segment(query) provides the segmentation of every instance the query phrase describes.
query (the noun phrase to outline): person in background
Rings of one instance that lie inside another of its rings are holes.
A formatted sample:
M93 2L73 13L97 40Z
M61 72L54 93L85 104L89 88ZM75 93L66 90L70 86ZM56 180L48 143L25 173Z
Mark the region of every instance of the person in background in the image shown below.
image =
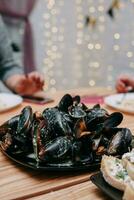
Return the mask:
M14 60L12 46L11 48L11 43L9 39L1 16L0 17L0 80L2 80L5 85L13 92L22 95L31 95L43 89L44 81L43 76L36 71L34 71L25 75L23 71L23 68L17 65Z
M120 75L117 80L116 83L116 88L117 92L122 93L124 93L134 90L134 77L130 76L132 75L128 75L122 74L124 75Z

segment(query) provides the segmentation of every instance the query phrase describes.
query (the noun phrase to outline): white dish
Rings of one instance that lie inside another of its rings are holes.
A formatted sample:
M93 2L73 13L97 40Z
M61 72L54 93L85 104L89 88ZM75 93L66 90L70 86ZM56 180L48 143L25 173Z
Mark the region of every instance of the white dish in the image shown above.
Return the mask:
M133 114L134 114L134 93L125 93L127 94L122 93L120 94L116 94L108 96L104 98L104 103L109 106L113 108L117 109L121 111L126 112Z
M3 112L15 107L21 104L23 100L21 96L13 94L7 93L0 93L0 112Z

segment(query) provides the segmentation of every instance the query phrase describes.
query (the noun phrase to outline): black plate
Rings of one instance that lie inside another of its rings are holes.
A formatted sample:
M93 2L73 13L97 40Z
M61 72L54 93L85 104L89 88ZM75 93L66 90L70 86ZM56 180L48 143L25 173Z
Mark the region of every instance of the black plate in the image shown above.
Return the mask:
M108 184L104 179L101 172L99 172L95 174L90 177L90 180L99 188L112 199L115 200L122 200L123 194L123 192L117 189L116 189Z
M63 163L57 164L59 163L53 164L47 164L47 165L44 163L38 163L37 165L37 161L36 163L35 158L30 158L30 155L18 154L19 155L14 154L11 152L5 152L2 148L1 146L0 148L1 150L4 154L5 155L9 158L17 163L18 163L26 167L27 167L37 170L54 171L76 171L81 170L81 171L85 170L89 170L94 171L98 169L99 169L100 165L100 163L85 164L81 165L70 165L70 162Z

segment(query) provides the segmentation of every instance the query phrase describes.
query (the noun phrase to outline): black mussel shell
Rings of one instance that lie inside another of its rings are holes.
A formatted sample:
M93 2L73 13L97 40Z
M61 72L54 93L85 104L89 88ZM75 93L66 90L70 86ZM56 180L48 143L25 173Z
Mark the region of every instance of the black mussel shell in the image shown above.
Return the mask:
M107 153L110 155L122 155L127 152L131 149L132 135L131 131L130 130L126 128L121 128L123 129L119 129L119 131L114 135L109 144L107 149Z
M11 133L13 142L11 147L13 152L17 154L18 153L22 152L26 152L30 151L32 147L31 136L30 130L32 126L33 115L32 108L29 106L28 106L24 108L21 113L19 117L19 118L16 130L15 132L12 131Z
M65 94L67 95L64 95L61 99L59 103L58 108L60 111L68 112L68 108L72 105L73 105L73 99L71 95L69 94Z
M88 134L86 135L84 135L79 138L74 143L78 145L74 154L73 157L74 164L83 165L87 164L91 164L93 161L93 156L92 152L93 154L92 147L92 140Z
M98 117L94 118L93 118L89 120L86 119L85 122L86 126L88 131L93 132L97 131L95 132L101 132L102 131L104 126L102 122L101 124L100 118L96 118Z
M83 110L82 106L78 105L74 106L71 106L69 109L69 113L72 117L77 119L82 118L86 116L86 112Z
M105 109L101 108L99 104L96 105L92 108L87 110L87 115L85 120L87 121L97 118L95 119L99 122L96 123L100 123L104 122L104 120L108 118L109 114Z
M31 127L31 125L33 118L33 112L31 107L29 106L28 106L24 108L21 113L19 117L19 119L17 129L17 133L20 134L18 133L28 132Z
M105 128L109 128L116 127L122 122L123 118L123 117L122 113L119 112L115 112L113 113L105 120L104 125Z
M100 104L95 104L97 105L94 105L92 109L89 109L89 110L92 114L93 115L97 116L96 115L99 117L109 116L107 115L109 115L108 111L103 108L101 108Z
M52 161L57 161L61 160L67 156L67 154L71 149L72 145L72 141L66 137L59 137L54 140L53 140L47 144L46 145L44 149L44 152L39 152L39 157L40 159L45 161L45 160L49 163L54 162Z
M70 116L65 112L59 111L59 109L55 107L56 108L48 108L43 111L43 116L44 118L47 122L47 126L49 133L52 137L52 139L56 139L54 138L61 136L70 135L72 132L71 125L72 127L72 120Z
M11 131L14 132L16 131L19 119L19 115L18 115L14 117L13 117L0 126L0 137L7 132L9 132L9 130L13 130Z

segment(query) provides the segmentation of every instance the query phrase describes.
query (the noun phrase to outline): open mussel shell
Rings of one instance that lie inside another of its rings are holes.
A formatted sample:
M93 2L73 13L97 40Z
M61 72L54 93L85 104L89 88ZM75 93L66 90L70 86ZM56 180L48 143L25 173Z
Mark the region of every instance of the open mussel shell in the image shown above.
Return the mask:
M104 127L107 128L117 127L122 121L123 119L123 117L122 113L118 112L115 112L111 114L104 122Z
M5 151L11 150L13 153L18 147L18 146L15 141L14 138L14 137L16 133L17 128L19 119L19 115L18 115L14 117L13 117L0 126L0 142L1 148ZM14 148L15 146L16 148L16 149Z
M75 139L76 138L77 139L84 135L87 131L87 126L86 128L85 120L83 118L79 118L81 119L78 119L74 126Z
M1 140L0 142L1 148L5 151L9 150L8 149L12 144L13 143L11 134L7 132L5 135L4 134L2 138L1 136Z
M108 110L104 110L106 109L101 108L99 104L97 104L92 108L87 110L87 117L88 119L97 118L101 120L102 120L106 119L109 115L110 114L106 111Z
M104 126L104 124L100 122L100 119L98 118L91 118L93 119L87 120L85 122L86 126L88 131L92 132L96 132L94 131L98 132L102 131Z
M74 106L71 106L69 109L69 113L72 117L77 119L82 118L86 116L86 112L83 110L82 106L78 105Z
M110 141L110 142L107 149L107 153L110 155L122 155L127 152L132 148L131 144L132 140L132 135L131 131L127 128L120 128L117 132L112 138Z

